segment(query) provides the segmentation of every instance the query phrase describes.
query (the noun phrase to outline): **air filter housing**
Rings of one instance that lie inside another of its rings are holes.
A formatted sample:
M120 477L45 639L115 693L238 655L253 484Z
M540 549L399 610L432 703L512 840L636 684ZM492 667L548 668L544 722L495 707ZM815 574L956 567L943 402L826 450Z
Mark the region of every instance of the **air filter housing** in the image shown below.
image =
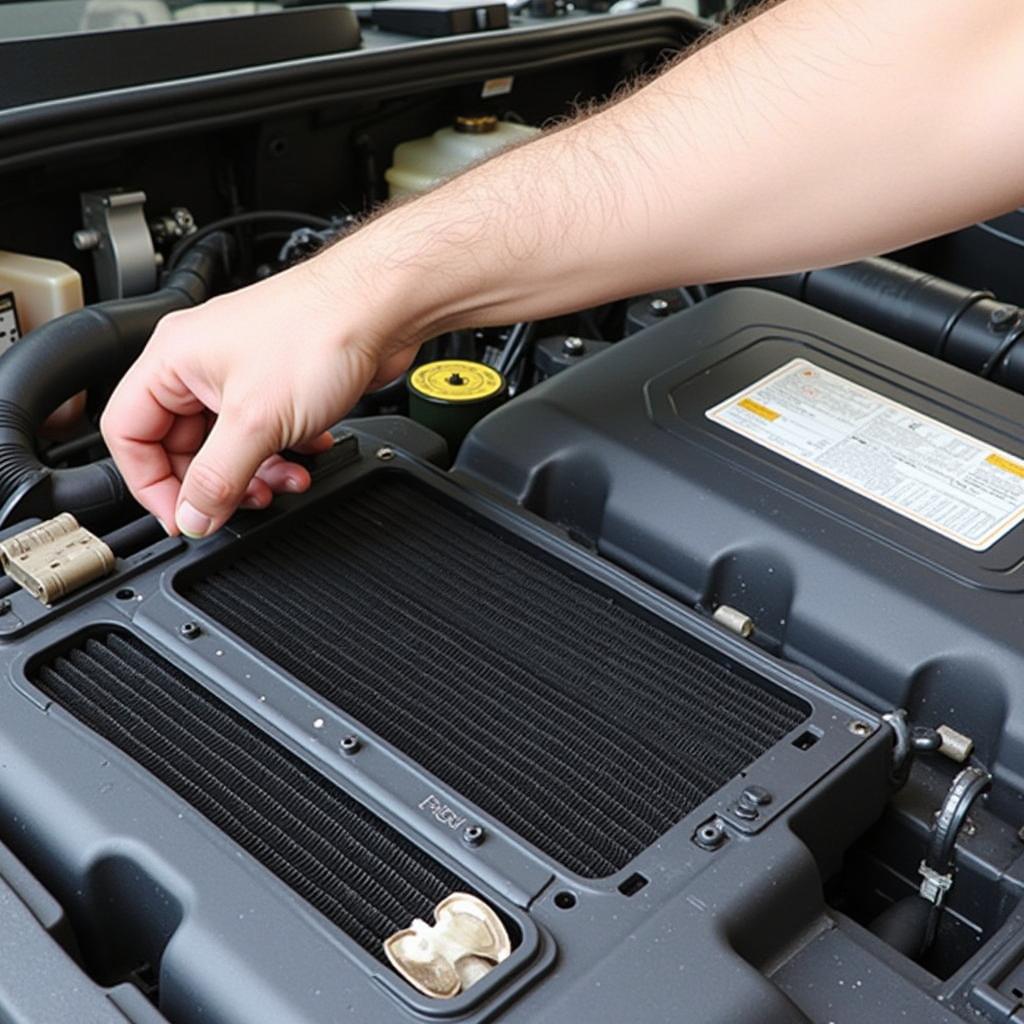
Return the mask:
M384 472L314 508L249 549L234 549L182 586L189 601L555 860L585 878L613 874L804 720L808 710L799 700L739 671L691 639L515 536L398 473Z

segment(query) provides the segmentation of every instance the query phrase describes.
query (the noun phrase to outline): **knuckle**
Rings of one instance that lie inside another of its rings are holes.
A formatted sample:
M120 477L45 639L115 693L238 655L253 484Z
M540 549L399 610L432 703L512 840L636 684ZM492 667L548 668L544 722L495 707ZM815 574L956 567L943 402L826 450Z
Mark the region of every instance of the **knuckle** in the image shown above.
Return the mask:
M234 495L234 489L228 477L217 468L204 461L196 459L189 468L188 485L191 495L200 501L219 507L229 502Z
M276 419L266 400L266 396L253 397L226 401L219 415L231 425L234 431L250 439L270 443L276 433Z

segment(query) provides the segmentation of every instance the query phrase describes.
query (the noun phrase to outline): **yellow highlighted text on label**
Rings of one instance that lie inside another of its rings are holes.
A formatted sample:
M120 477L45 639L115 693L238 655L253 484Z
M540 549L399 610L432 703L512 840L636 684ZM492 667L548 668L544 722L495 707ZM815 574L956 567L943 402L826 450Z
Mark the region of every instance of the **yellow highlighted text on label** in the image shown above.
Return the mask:
M761 404L749 397L741 399L738 403L738 406L768 421L775 421L780 417L780 413Z
M987 456L986 462L998 468L1022 478L1024 478L1024 465L1006 458L996 453L993 453Z

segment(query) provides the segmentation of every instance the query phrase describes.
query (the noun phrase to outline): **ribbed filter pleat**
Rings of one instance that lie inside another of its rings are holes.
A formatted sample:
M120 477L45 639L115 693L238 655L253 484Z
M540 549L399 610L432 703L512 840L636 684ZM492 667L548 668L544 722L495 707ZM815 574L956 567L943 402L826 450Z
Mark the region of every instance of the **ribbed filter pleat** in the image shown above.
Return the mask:
M84 638L80 644L38 668L33 679L44 693L160 779L373 955L383 960L382 939L419 917L432 919L432 907L451 892L467 888L455 876L374 814L199 685L135 637L115 631Z
M283 524L276 534L186 588L186 598L319 694L353 716L555 860L585 877L613 874L805 718L807 708L740 674L698 649L684 634L640 612L543 553L396 474L388 474L312 513Z

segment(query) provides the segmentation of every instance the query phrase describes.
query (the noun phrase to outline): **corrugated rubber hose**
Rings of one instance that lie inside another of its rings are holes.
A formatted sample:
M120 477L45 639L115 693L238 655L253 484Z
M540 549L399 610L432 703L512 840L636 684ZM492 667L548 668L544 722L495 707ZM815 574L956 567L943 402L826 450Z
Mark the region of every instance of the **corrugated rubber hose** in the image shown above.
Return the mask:
M83 525L95 528L109 525L131 500L123 480L110 458L74 468L52 469L39 459L36 437L40 425L61 403L80 391L99 388L120 379L142 351L159 320L168 313L199 304L207 298L225 265L230 239L219 232L199 240L187 252L159 290L147 295L104 302L62 316L29 333L0 357L0 527L28 517L48 518L65 511L73 513Z

